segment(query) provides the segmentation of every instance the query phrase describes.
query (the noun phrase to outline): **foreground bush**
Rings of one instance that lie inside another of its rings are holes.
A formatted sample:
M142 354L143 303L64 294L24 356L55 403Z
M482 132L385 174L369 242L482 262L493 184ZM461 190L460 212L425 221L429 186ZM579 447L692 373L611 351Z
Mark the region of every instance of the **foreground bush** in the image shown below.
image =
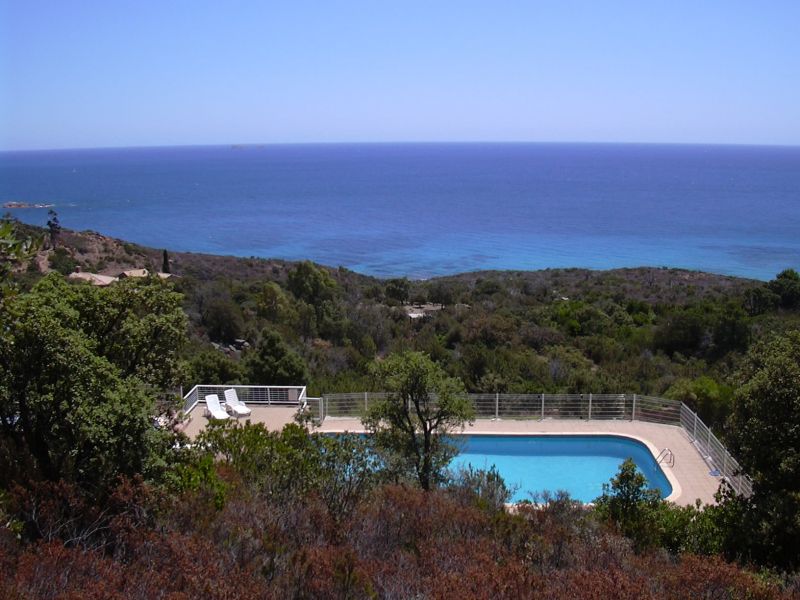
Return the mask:
M227 485L226 500L220 505L200 487L186 492L178 500L132 495L122 518L110 525L103 545L82 544L71 535L22 544L6 527L0 535L0 598L472 598L788 598L792 595L719 558L673 557L659 550L636 553L630 541L598 522L587 508L563 495L542 498L542 506L524 505L512 513L480 509L478 499L437 489L429 492L403 485L372 486L343 517L315 491L278 498L244 480L229 465L217 472Z

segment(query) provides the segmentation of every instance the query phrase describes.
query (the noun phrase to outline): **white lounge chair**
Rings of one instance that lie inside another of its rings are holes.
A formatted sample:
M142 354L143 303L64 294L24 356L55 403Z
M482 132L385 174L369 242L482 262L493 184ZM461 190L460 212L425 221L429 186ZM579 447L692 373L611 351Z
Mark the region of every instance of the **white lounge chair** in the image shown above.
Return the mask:
M251 414L251 410L244 403L239 400L235 389L231 388L224 391L225 403L237 416L248 416Z
M205 396L206 408L212 419L224 420L229 418L228 413L221 407L219 397L215 394Z

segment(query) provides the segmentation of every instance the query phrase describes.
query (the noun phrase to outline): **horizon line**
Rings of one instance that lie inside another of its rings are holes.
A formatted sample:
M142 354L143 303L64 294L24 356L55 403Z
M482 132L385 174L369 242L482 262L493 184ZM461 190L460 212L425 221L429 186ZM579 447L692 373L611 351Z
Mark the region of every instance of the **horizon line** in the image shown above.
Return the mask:
M17 149L0 149L0 154L11 153L61 152L103 150L130 150L196 148L213 148L228 147L232 149L297 146L353 146L426 145L585 145L608 146L676 146L709 147L747 147L770 148L800 148L800 143L785 144L779 143L713 142L602 141L515 140L463 140L459 141L437 140L403 140L399 141L318 141L296 142L235 142L188 144L155 144L108 146L81 146Z

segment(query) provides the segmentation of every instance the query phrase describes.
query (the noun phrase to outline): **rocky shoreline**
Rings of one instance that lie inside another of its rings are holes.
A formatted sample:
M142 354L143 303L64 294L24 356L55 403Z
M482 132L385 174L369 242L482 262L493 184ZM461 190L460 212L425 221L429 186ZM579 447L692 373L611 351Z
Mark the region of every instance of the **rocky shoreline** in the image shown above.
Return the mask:
M55 207L55 204L49 203L35 203L19 202L14 201L10 202L3 203L3 208L10 209L30 209L28 208L39 209L51 208Z

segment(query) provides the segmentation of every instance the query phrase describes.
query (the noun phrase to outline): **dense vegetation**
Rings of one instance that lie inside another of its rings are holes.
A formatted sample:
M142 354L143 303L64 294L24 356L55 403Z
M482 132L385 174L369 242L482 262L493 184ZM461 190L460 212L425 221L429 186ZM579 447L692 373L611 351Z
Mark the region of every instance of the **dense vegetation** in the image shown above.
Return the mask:
M227 276L204 277L189 255L130 249L127 254L169 265L177 280L125 280L106 288L67 283L58 272L43 276L35 248L8 227L0 229L0 342L0 596L12 598L321 597L772 598L799 594L800 452L800 276L788 270L767 284L665 269L471 274L422 282L382 281L319 266L241 259ZM754 480L754 496L745 499L724 488L715 507L675 507L649 494L633 465L627 462L592 509L556 493L507 511L508 490L495 471L443 472L449 450L433 436L426 446L424 420L457 424L471 415L457 400L460 389L483 391L627 391L666 394L689 402L724 435ZM298 424L273 433L260 426L227 424L211 427L192 445L174 427L177 386L201 382L298 383L307 378L314 391L390 389L410 402L385 403L371 415L375 438L315 436ZM88 267L66 230L43 244ZM446 415L425 403L430 390L453 395ZM407 301L431 302L421 318L409 319ZM404 432L402 407L414 407L417 426ZM95 259L120 265L118 254Z
M469 392L624 392L660 395L684 401L718 432L730 412L735 386L734 375L749 348L757 341L796 329L800 324L799 275L789 269L767 284L669 269L637 269L602 272L559 270L532 273L490 272L420 281L369 279L342 269L332 270L304 262L266 276L204 280L189 276L179 279L175 287L185 295L185 308L190 318L192 342L185 355L188 367L184 387L201 382L235 383L307 382L311 393L376 390L380 387L370 368L374 359L409 350L424 351L451 376L460 380ZM254 370L248 354L275 355L272 369ZM254 349L242 352L228 346L237 339L245 339ZM418 303L420 318L408 317L413 303ZM209 341L221 346L223 351L209 349Z

